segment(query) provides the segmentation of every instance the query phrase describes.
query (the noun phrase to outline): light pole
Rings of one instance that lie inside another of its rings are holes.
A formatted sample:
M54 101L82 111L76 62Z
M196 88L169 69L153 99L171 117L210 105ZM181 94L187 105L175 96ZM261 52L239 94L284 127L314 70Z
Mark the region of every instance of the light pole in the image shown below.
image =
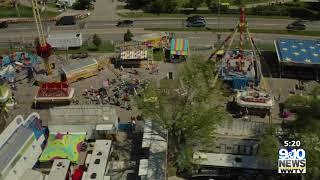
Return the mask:
M221 0L219 0L218 3L218 19L217 17L218 23L218 27L217 40L218 46L220 43L221 36L220 31L220 10Z

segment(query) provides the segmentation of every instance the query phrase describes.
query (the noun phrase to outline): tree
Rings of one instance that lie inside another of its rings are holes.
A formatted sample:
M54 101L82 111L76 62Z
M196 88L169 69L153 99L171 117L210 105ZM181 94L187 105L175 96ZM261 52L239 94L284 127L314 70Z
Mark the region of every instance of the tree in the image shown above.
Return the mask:
M172 160L178 167L178 171L189 171L192 166L192 155L196 148L205 148L213 143L214 138L213 134L217 124L223 120L227 119L227 115L223 106L219 105L220 97L218 91L211 86L215 76L213 72L214 66L213 62L205 61L203 56L192 56L179 72L179 78L172 83L172 80L163 80L158 88L155 83L148 86L136 99L136 103L138 107L142 112L144 116L158 122L164 128L168 130L168 135L169 153Z
M290 109L294 109L297 119L293 122L288 124L284 127L288 132L286 136L294 135L294 140L301 140L301 146L306 150L306 154L308 158L308 166L307 170L306 179L317 179L320 175L320 131L319 133L320 125L320 86L317 86L312 92L310 96L299 96L301 95L292 96L285 102L286 106Z
M127 42L132 40L133 35L129 29L128 29L126 33L124 35L124 41Z
M80 10L91 9L92 5L92 0L77 0L73 5L73 9Z
M217 1L207 0L206 1L206 3L210 11L214 13L218 13L219 6L220 6L220 13L224 13L228 12L228 8L227 6L219 5L218 2Z
M264 161L269 165L275 167L278 159L278 155L279 141L278 139L275 135L275 131L274 127L271 126L266 129L266 133L265 134L262 138L261 140L258 154L261 158Z
M11 0L10 4L11 2L12 6L16 7L15 8L16 12L18 16L19 17L20 17L20 13L19 8L20 2L17 0Z
M148 12L159 14L160 13L171 13L177 10L177 4L176 0L155 0L146 5L144 9Z
M244 5L244 0L234 0L234 4L240 6Z
M190 1L186 4L188 8L189 7L190 7L194 9L195 10L201 6L204 2L204 0L188 0Z
M93 40L92 41L95 46L100 47L100 46L102 43L102 41L100 37L96 34L93 35Z

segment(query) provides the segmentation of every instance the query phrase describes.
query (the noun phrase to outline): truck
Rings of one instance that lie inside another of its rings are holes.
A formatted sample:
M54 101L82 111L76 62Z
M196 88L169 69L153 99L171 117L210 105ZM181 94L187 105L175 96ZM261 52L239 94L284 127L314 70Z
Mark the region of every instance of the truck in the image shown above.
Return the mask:
M61 33L57 34L52 34L48 35L47 40L48 43L55 49L64 49L68 50L70 48L80 48L82 45L83 44L82 35L81 33Z
M82 79L88 78L93 76L97 75L102 68L101 63L100 65L96 59L85 59L87 60L82 60L77 62L77 63L70 64L63 67L62 66L61 73L61 81L67 81L68 83L72 83Z

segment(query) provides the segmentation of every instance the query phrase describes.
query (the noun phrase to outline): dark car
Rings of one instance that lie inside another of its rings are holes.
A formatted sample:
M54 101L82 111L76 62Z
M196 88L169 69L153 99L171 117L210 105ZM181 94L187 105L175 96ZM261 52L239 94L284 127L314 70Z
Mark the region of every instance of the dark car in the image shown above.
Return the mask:
M131 20L125 20L118 22L116 26L119 27L126 27L133 26L133 21Z
M206 26L206 22L204 21L191 21L187 22L187 25L185 26L190 27L205 27Z
M76 18L73 16L65 16L61 17L58 21L57 19L56 24L57 26L62 25L75 25L76 23Z
M88 53L86 52L79 52L81 53L76 53L71 55L70 58L74 59L78 59L78 58L82 59L88 57Z
M305 30L306 29L306 25L302 22L304 21L296 21L290 24L287 25L289 26L285 27L289 30Z
M0 23L0 28L7 28L8 26L7 22L3 21L1 22Z
M199 21L205 21L204 17L202 16L197 15L189 17L188 17L186 21L188 22Z

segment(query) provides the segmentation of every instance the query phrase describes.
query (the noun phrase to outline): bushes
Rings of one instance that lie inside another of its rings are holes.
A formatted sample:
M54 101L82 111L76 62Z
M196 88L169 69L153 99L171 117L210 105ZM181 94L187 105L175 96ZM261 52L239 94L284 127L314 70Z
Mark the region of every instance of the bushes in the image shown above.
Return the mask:
M315 20L319 18L319 11L318 13L314 11L301 7L293 7L289 9L289 14L291 17L304 19L309 20Z
M80 10L91 9L92 7L92 0L78 0L73 4L72 8L76 10Z
M178 3L177 5L177 0L155 0L149 1L151 0L127 0L127 7L131 9L142 9L146 12L155 13L157 14L162 13L171 13L176 11L177 9Z
M176 11L178 6L176 0L154 0L145 6L144 11L152 13L160 14L161 13L171 13Z
M283 5L274 5L270 6L257 6L250 9L248 9L247 14L253 15L268 16L287 16L289 15L288 11L288 7Z

